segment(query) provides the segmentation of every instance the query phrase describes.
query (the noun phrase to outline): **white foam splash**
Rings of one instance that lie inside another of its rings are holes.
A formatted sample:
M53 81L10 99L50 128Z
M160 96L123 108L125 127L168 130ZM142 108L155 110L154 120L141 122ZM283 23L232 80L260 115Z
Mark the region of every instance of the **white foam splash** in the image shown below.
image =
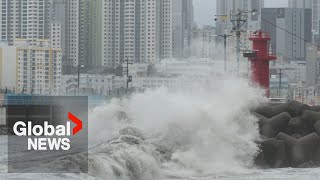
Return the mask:
M90 171L101 177L132 179L159 179L163 174L182 177L189 176L222 175L228 173L243 173L248 171L258 150L255 140L259 137L258 127L255 119L250 113L250 109L258 105L263 99L261 93L255 88L249 86L247 81L233 78L225 78L221 80L212 80L204 84L196 84L197 90L179 90L171 91L166 88L161 88L134 95L127 99L113 101L93 110L90 117L89 137L91 142L104 141L102 145L92 148ZM142 131L143 137L139 137L131 134L123 139L121 136L112 143L110 140L119 136L118 130L129 126L134 127Z

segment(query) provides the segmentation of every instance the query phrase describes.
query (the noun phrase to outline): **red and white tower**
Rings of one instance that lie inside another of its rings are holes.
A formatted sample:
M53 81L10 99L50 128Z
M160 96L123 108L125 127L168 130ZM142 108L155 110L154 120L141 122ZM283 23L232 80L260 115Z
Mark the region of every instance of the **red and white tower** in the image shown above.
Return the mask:
M270 92L269 88L270 84L269 65L269 61L274 60L278 59L277 58L276 56L269 53L270 48L270 44L269 43L271 39L269 33L259 30L251 34L250 32L250 35L249 40L253 42L253 51L256 55L248 58L251 63L251 78L253 82L261 87L266 89L266 94L269 98Z

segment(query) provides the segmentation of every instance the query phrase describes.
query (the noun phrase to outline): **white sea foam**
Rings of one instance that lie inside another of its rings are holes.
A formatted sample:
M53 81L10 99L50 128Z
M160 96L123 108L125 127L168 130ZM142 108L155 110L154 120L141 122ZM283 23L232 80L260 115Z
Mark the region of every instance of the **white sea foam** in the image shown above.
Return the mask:
M250 113L250 109L257 106L264 99L261 92L244 80L231 78L207 80L205 84L195 83L193 88L171 90L164 87L135 94L128 98L115 99L89 112L89 138L90 142L89 159L89 175L83 174L30 174L26 175L16 174L10 174L11 177L37 179L45 178L50 179L60 178L73 179L77 178L82 179L98 178L116 180L149 180L182 178L187 179L201 179L230 176L243 177L251 171L253 160L258 150L255 142L259 136L257 121ZM73 157L65 157L62 162L61 167L69 164L68 159L76 159L80 166L72 168L81 169L81 154ZM9 176L0 171L0 177L8 178ZM59 165L53 162L49 169Z
M185 90L169 90L165 88L150 90L144 93L136 94L129 98L120 100L115 100L93 110L89 119L90 142L104 142L100 145L93 147L90 153L90 172L94 175L116 179L120 178L129 179L159 179L164 174L169 176L182 177L232 174L237 173L248 173L258 149L255 143L259 135L256 119L250 114L250 110L264 100L260 92L255 88L249 86L247 81L233 78L226 78L222 80L211 80L204 84L195 84L199 89ZM133 127L123 133L118 133L122 128Z

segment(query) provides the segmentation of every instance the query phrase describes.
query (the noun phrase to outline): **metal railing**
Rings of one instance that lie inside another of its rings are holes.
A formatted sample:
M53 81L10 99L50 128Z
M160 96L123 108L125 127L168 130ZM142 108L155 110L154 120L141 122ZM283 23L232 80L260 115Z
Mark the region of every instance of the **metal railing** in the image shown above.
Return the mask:
M270 38L270 33L266 32L258 31L254 32L250 32L250 38Z

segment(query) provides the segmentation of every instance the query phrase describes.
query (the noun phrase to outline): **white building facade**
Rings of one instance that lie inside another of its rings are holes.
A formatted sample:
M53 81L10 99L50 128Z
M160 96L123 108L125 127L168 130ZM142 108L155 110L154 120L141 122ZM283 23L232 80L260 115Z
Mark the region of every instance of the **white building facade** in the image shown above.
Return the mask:
M61 94L67 95L78 94L84 95L85 94L89 95L96 94L105 95L109 95L120 89L124 89L126 86L126 78L124 77L117 77L113 75L93 74L80 74L80 78L79 89L78 86L78 76L76 75L64 75L62 78L62 84L61 82L62 89Z
M133 0L129 1L103 1L101 5L103 9L101 17L102 17L102 40L101 44L102 48L101 52L102 62L101 66L114 67L120 65L122 60L128 58L130 62L147 62L152 63L156 62L159 57L158 45L159 39L159 19L157 13L160 5L160 1L154 0L145 1L141 0ZM101 37L97 34L97 38Z
M67 46L67 58L70 63L74 66L78 66L79 52L79 32L80 24L79 26L80 20L79 22L80 14L80 1L78 0L68 0L67 3L67 20L66 18L67 24L67 41L66 39Z
M50 47L53 48L62 48L63 43L64 44L62 36L62 28L61 24L52 23L51 25L50 36L50 44L51 42Z
M49 8L51 4L51 0L0 0L0 7L1 24L0 32L1 36L0 40L5 41L9 43L9 45L13 45L14 41L19 38L36 39L44 39L49 38L50 30Z
M95 12L93 20L95 25L93 52L94 56L93 61L97 66L104 66L112 68L116 67L121 64L123 60L127 59L131 62L138 63L146 63L153 64L157 62L161 59L172 58L176 47L177 51L180 51L184 44L188 45L190 44L189 39L183 38L189 35L191 40L191 32L184 37L178 38L184 31L182 26L190 26L190 31L193 18L185 19L188 24L182 23L173 31L174 21L175 23L179 16L182 22L184 15L192 16L193 12L192 0L188 0L188 6L182 9L184 2L179 0L180 4L172 0L141 0L119 1L107 0L105 1L96 1ZM173 15L174 7L180 6L180 11ZM177 40L174 42L174 35L177 34ZM98 31L100 27L103 31Z
M14 42L17 47L17 80L16 91L21 93L40 94L59 94L61 86L61 76L62 52L61 48L51 48L49 40L19 40Z

